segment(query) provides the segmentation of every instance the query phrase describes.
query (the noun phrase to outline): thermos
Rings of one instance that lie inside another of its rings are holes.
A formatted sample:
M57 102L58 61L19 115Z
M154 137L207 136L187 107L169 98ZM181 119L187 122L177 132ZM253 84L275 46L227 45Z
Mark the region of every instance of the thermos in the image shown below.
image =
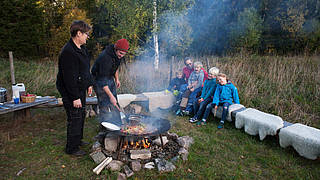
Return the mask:
M5 88L1 87L0 88L0 103L3 103L7 101L7 90Z

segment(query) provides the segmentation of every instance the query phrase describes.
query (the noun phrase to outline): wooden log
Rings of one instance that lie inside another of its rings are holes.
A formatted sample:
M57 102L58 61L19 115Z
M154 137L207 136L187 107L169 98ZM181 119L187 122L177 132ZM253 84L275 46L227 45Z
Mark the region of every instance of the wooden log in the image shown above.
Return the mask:
M170 83L173 77L172 76L173 66L173 62L175 57L173 56L172 56L170 64L170 73L169 86L170 84Z
M112 157L109 157L107 158L102 162L95 168L93 170L94 173L98 175L99 175L102 170L112 161Z
M9 56L10 66L11 78L13 86L15 83L16 85L15 81L14 70L13 60L13 56L12 51L9 51Z

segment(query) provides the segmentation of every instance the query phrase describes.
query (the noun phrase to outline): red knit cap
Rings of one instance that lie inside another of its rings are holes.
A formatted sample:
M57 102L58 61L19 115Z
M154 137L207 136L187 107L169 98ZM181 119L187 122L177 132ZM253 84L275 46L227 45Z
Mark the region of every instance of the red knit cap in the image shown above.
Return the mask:
M123 51L128 52L129 46L129 44L127 40L125 39L121 39L119 40L115 43L115 47L118 51L119 50Z

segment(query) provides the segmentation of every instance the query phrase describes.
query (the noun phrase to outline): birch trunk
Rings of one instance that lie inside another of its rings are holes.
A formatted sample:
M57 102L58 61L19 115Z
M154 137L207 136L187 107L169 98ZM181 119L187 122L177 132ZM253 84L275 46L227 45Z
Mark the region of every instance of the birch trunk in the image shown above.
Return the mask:
M154 32L153 37L154 41L155 55L154 66L155 70L158 70L159 68L159 48L158 39L157 28L158 30L157 25L157 1L155 0L153 0L154 11L153 12L154 19L153 20L153 26Z

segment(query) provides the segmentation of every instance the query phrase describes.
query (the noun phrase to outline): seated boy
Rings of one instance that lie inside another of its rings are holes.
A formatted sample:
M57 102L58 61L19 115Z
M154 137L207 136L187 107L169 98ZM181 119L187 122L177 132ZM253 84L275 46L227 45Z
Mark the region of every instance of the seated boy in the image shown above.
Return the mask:
M176 78L172 79L170 82L169 86L167 90L170 91L172 91L175 96L178 95L179 92L178 92L182 85L185 84L185 81L183 77L183 73L181 72L176 72Z
M202 116L205 110L207 105L212 102L215 91L217 86L217 82L216 77L218 75L219 71L219 69L215 67L213 67L209 69L208 80L205 81L201 94L197 101L194 101L193 107L195 115L191 118L190 118L189 122L193 123L198 121Z
M224 122L226 119L229 108L229 106L233 104L233 102L236 104L240 104L237 88L231 83L226 75L222 73L219 73L218 78L219 84L218 84L215 92L214 95L212 103L207 105L204 115L202 120L197 123L200 124L205 124L206 120L210 113L213 108L217 109L219 105L223 107L222 117L220 122L218 126L218 130L224 127Z

